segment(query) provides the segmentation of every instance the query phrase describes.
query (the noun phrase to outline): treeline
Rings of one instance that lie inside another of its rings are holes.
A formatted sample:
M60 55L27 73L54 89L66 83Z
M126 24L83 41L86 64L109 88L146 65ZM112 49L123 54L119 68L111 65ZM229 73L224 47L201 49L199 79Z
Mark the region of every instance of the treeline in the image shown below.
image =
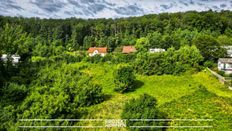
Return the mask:
M214 37L219 39L228 37L232 37L232 19L231 21L232 13L229 11L216 12L210 11L205 12L197 12L177 13L171 14L165 13L157 15L148 15L140 17L136 17L116 19L93 19L88 20L78 19L72 18L63 20L61 19L45 19L31 18L29 19L17 17L13 18L9 17L0 17L0 26L2 30L7 23L11 26L20 26L25 33L29 34L33 38L41 37L42 40L41 45L50 45L54 41L59 40L60 43L65 49L70 50L86 49L92 46L107 46L109 49L109 51L113 51L117 47L121 45L134 45L138 38L150 36L149 38L155 47L160 47L167 48L172 46L177 47L182 44L191 43L191 39L196 35L200 33L208 34ZM158 32L155 34L152 32ZM37 40L35 43L39 43Z
M4 64L0 61L1 70L0 75L1 79L0 84L1 85L13 76L30 75L34 70L36 73L36 69L29 68L37 62L36 67L50 62L65 61L66 63L73 62L78 62L84 60L89 62L110 61L114 63L131 62L139 56L137 55L133 55L125 56L119 53L122 45L135 45L138 51L145 55L149 48L163 48L167 50L170 48L177 50L184 46L196 46L196 47L204 58L199 64L203 65L204 62L211 63L215 62L218 58L226 56L226 50L220 47L223 45L232 45L232 12L228 11L216 12L208 11L206 12L197 12L175 13L170 14L166 13L155 15L148 15L140 17L136 17L115 19L91 19L87 20L71 18L69 19L44 19L32 18L10 17L0 17L0 54L18 54L21 58L21 62L18 66L20 70L15 69L9 62ZM104 46L108 47L109 52L114 52L103 58L91 58L85 57L86 49L92 46ZM31 80L23 80L29 84ZM22 77L18 79L22 81ZM78 53L73 52L78 51Z

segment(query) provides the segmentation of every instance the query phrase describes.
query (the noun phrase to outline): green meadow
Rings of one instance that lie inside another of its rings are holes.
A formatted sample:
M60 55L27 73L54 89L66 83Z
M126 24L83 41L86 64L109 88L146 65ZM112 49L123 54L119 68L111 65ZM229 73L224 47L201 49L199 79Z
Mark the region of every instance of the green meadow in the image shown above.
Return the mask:
M103 87L103 92L107 95L107 99L103 102L99 104L88 107L89 113L82 118L93 119L120 119L120 115L122 111L124 105L129 99L138 97L142 94L146 93L156 98L158 102L159 109L167 114L167 119L206 119L206 121L199 121L201 122L193 121L172 121L168 123L171 127L167 130L181 129L179 130L190 130L190 128L173 128L176 126L210 126L210 128L191 128L191 130L211 130L226 131L232 127L232 91L228 89L215 78L207 71L202 71L197 73L189 74L191 73L186 73L182 75L176 76L171 75L149 76L136 75L137 82L137 86L135 90L131 92L123 94L117 93L113 90L115 86L113 80L113 70L115 66L109 63L101 64L95 64L77 63L72 66L81 66L86 67L80 70L89 74L93 77L94 81ZM116 130L124 130L124 128L111 128L109 129ZM90 122L89 125L95 125ZM105 128L107 131L109 128Z

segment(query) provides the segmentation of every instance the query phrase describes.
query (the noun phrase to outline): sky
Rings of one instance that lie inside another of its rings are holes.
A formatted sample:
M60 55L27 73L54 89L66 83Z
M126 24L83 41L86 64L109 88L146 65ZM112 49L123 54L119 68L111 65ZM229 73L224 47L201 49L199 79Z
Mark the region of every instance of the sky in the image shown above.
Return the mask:
M7 16L16 16L29 17L52 18L68 18L72 17L81 18L113 18L135 16L139 16L147 14L156 14L166 12L178 12L193 11L191 10L198 11L205 11L210 9L215 11L228 10L232 10L232 0L0 0L0 15Z

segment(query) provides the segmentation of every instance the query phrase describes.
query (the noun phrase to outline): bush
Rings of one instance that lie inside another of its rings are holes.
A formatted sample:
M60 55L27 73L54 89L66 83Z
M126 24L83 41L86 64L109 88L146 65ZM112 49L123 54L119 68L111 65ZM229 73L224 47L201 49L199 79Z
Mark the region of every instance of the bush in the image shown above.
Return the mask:
M112 59L111 60L112 62L117 64L118 63L126 63L133 62L136 57L136 55L134 53L130 54L115 53L114 52Z
M73 63L82 61L82 58L83 60L85 56L83 55L78 54L76 55L63 54L63 56L62 54L63 60L67 61L67 63Z
M161 122L147 121L141 120L144 119L165 119L165 117L166 115L158 110L157 105L157 100L153 97L149 95L145 94L136 99L133 99L126 103L123 109L121 116L122 119L140 119L137 121L127 120L127 127L132 126L163 126L167 124L166 122L162 121ZM142 128L129 128L132 130L142 130ZM162 130L161 128L160 130Z
M100 86L95 84L89 83L89 84L82 88L80 88L80 89L77 96L76 96L74 101L76 101L74 102L79 104L77 105L84 106L89 106L95 104L97 104L103 101L103 97L101 96L103 96L102 89Z
M4 87L2 91L3 91L4 99L7 100L7 99L13 102L21 101L22 100L26 97L29 90L25 87L27 86L21 85L19 85L14 83L10 83L10 84Z
M102 62L103 57L99 55L94 55L96 56L93 56L89 57L91 56L85 57L86 58L82 60L88 62L93 63L98 63Z
M208 60L204 62L204 66L210 68L214 67L215 63L212 61Z
M162 56L163 58L162 54L154 54L142 53L138 53L137 56L137 58L134 63L134 67L137 73L144 75L151 75L158 74L156 75L163 74L162 69L162 67L166 67L166 65L160 65L164 63L160 62L162 61Z
M226 49L222 48L220 44L218 42L214 37L210 35L207 35L203 34L205 35L200 35L193 40L193 44L196 45L196 46L200 51L202 55L205 59L206 60L211 60L216 61L218 58L222 58L226 56Z
M133 68L131 66L127 65L119 65L115 71L114 74L114 81L116 86L115 91L117 91L123 93L131 90L132 88L133 90L133 85L135 81L135 76L133 72Z
M83 114L79 110L91 105L96 104L103 101L104 97L101 87L93 83L92 79L89 75L79 71L79 68L84 68L82 67L70 64L63 64L61 67L57 66L53 66L53 65L45 67L37 74L38 78L34 82L35 87L34 87L29 96L27 96L20 107L20 111L19 118L51 118L49 119L56 118L79 118Z
M170 74L177 75L183 73L187 70L191 68L199 69L200 68L199 64L203 59L198 49L194 46L183 46L178 50L173 49L175 48L170 48L164 53L157 53L153 54L145 53L138 53L136 59L134 63L135 70L139 73L145 75L152 75L157 74L155 75Z
M225 74L225 72L223 71L218 71L218 74L222 76L226 75Z
M232 74L228 74L229 77L232 77Z

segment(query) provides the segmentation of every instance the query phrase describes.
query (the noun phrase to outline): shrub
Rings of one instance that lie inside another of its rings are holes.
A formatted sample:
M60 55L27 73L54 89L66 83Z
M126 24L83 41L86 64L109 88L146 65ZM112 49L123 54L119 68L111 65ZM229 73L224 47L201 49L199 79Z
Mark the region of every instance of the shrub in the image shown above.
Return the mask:
M63 60L67 61L67 63L73 63L82 61L82 59L86 56L78 54L76 55L63 54L62 56Z
M222 76L226 75L225 74L225 72L223 71L218 71L218 74Z
M127 65L119 65L115 71L114 74L114 81L116 86L115 91L117 91L123 93L128 91L132 89L133 89L133 85L135 81L135 76L133 72L133 68L131 66Z
M205 59L206 60L211 60L215 61L219 58L222 58L226 56L226 49L222 48L221 46L213 36L209 35L202 34L204 35L200 35L193 40L193 44L196 45L196 46L200 51L202 55Z
M127 127L132 126L163 126L168 124L162 121L161 122L147 121L141 120L144 119L165 119L165 117L166 115L158 110L157 105L157 100L153 97L149 95L145 94L136 99L133 99L126 103L123 109L121 116L122 119L140 119L137 121L127 120ZM140 130L142 129L136 128L129 128L132 130ZM160 130L162 130L161 128Z
M198 49L194 46L183 46L178 50L173 49L175 48L170 48L164 53L157 53L153 54L143 53L138 53L135 61L134 64L135 69L138 73L148 75L152 75L156 74L157 75L168 74L172 74L177 75L183 73L190 68L196 68L196 69L200 68L199 64L203 59Z
M204 62L204 66L210 68L214 67L215 63L212 61L208 60Z
M232 74L228 74L229 77L232 77Z
M98 85L90 83L88 85L84 86L85 87L79 89L78 95L76 96L74 101L76 101L74 102L79 104L77 105L84 106L88 106L99 103L103 101L103 97L102 88Z
M79 118L82 114L79 110L91 105L96 104L103 101L104 95L102 92L102 88L92 82L92 78L89 75L79 71L80 66L73 65L67 64L63 64L61 67L53 66L46 67L39 72L37 76L38 76L37 80L33 81L35 86L28 97L26 97L22 104L20 108L21 113L19 117L20 118L62 118L66 117L71 118Z
M133 62L136 57L136 55L134 53L130 54L115 53L112 55L114 56L112 60L113 63L126 63Z
M92 63L98 63L102 62L103 57L99 55L94 55L96 56L93 56L89 57L91 56L85 57L84 61Z
M160 65L162 64L166 64L161 62L163 56L161 55L163 54L154 54L142 53L138 53L137 56L137 58L134 63L134 67L137 73L145 75L163 74L162 69L160 68L165 67L167 66L165 65Z
M26 95L27 97L28 89L27 90L26 86L22 85L19 85L14 83L10 83L10 84L4 87L2 91L3 91L3 94L5 98L5 100L7 99L13 102L15 102L23 100L25 97Z

